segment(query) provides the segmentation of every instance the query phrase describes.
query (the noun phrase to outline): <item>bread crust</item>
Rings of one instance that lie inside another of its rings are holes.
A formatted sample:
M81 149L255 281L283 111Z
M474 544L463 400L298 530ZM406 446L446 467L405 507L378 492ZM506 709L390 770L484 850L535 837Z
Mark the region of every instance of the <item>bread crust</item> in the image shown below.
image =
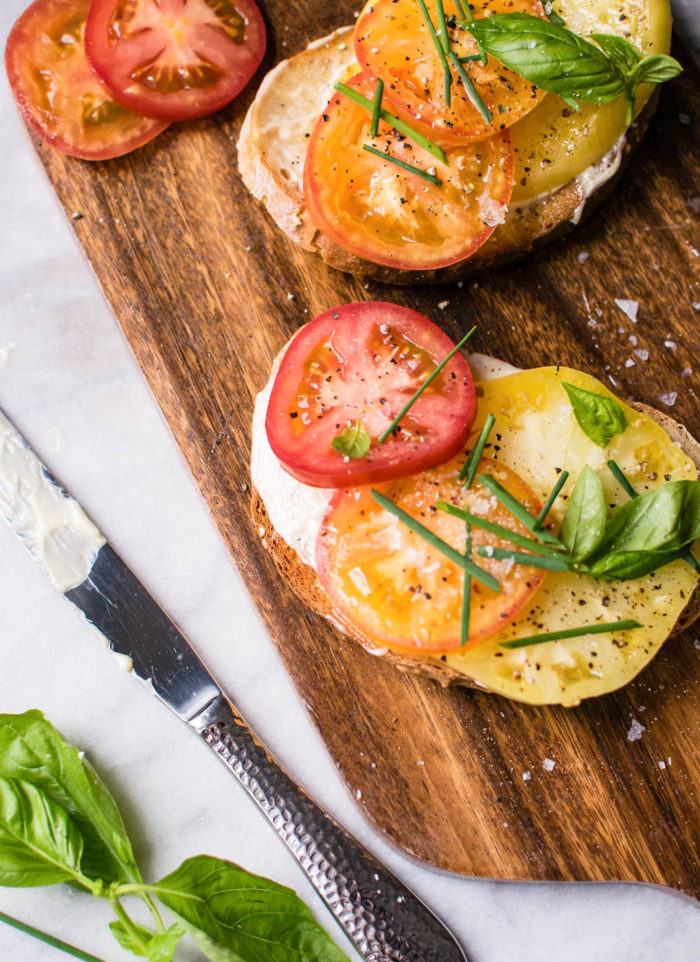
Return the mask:
M384 648L381 653L373 652L360 633L353 633L336 612L321 585L314 569L302 562L295 550L280 537L271 523L263 501L256 489L252 487L251 513L255 526L279 573L303 603L328 620L337 630L358 642L371 654L382 658L399 669L434 680L444 687L482 688L437 657L424 656L418 657ZM685 427L666 414L642 403L633 403L632 406L656 421L681 448L700 470L700 444ZM700 586L698 586L686 605L669 637L673 637L690 628L700 617Z
M254 197L261 201L277 225L296 243L306 250L318 253L329 266L362 278L400 285L450 282L514 260L568 233L589 216L612 191L644 134L658 101L658 88L627 132L619 165L615 173L586 197L580 184L574 179L550 195L526 207L511 206L504 223L497 228L486 243L466 259L454 265L433 270L415 271L374 264L344 250L320 232L313 222L306 207L300 184L303 165L303 152L291 150L294 129L306 111L307 126L317 117L329 98L335 81L344 75L352 58L352 27L343 27L293 57L278 64L265 78L244 120L238 143L238 163L242 179ZM288 130L269 121L277 114L285 90L294 89L294 110L286 108L293 121ZM287 139L293 172L279 164L280 136L283 144ZM301 143L305 134L297 132Z

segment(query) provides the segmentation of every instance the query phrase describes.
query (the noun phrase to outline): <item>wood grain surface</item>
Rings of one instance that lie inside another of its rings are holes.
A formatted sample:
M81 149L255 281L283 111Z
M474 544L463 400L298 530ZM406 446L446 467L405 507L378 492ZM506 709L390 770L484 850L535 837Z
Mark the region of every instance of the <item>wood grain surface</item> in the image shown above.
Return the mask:
M171 127L149 146L121 160L90 165L36 145L67 214L82 214L72 224L289 671L345 780L372 823L406 852L433 865L471 875L525 879L644 880L698 894L699 656L692 633L670 640L649 668L623 690L572 709L526 707L485 693L450 690L401 674L337 634L301 604L280 580L249 518L248 463L252 402L268 375L270 362L298 325L330 306L358 299L381 298L412 306L434 318L454 337L478 321L473 347L524 367L559 362L586 370L615 386L619 394L665 409L700 435L697 404L700 174L698 73L688 63L685 75L665 88L648 135L611 200L571 236L513 266L456 286L396 288L358 282L292 246L247 193L237 174L235 145L243 114L263 74L275 61L352 18L353 4L268 0L265 6L270 42L265 62L248 91L232 107L204 121ZM615 305L615 298L639 301L636 324ZM646 727L640 740L626 738L633 718ZM659 398L670 391L679 394L671 409ZM542 768L546 757L556 762L553 772Z

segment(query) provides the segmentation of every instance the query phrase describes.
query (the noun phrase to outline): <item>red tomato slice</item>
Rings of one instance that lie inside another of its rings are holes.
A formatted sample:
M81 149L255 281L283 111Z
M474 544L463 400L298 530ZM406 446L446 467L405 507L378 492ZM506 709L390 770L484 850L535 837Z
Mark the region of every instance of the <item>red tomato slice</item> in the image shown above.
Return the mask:
M479 61L463 63L465 70L492 116L492 123L487 123L471 100L456 70L452 67L451 106L446 105L443 67L417 0L370 0L356 23L355 50L358 62L368 74L385 82L384 98L386 107L406 119L420 131L442 143L455 144L481 140L510 126L535 107L546 94L490 56L485 66ZM540 0L472 0L470 5L476 19L498 13L522 12L545 17ZM443 0L452 50L460 57L478 53L475 42L469 33L458 26L454 18L462 19L456 0ZM428 0L426 5L435 28L439 30L435 3Z
M91 64L119 102L148 116L170 121L190 119L210 114L230 102L250 80L262 60L266 43L265 26L259 9L253 0L92 0L86 33L86 49Z
M36 0L16 22L9 35L5 52L5 65L13 93L30 127L49 144L67 154L90 160L101 160L119 156L147 143L168 125L146 118L119 105L91 69L85 56L84 33L90 0Z
M440 268L463 260L481 246L504 219L513 186L513 151L508 134L501 134L480 143L446 148L447 165L382 121L377 138L370 138L370 113L337 91L310 134L304 170L304 197L315 225L339 246L367 260L392 267L419 270ZM441 187L362 149L365 143L440 178ZM374 85L364 74L358 74L347 84L370 99L374 97Z
M330 502L317 540L316 555L318 578L334 606L334 614L346 631L370 647L383 646L414 653L431 654L459 650L465 573L373 500L369 488L353 488L337 492ZM526 536L525 528L477 481L467 493L456 478L465 458L460 456L429 471L382 486L380 491L462 554L465 549L465 522L434 508L437 499L450 502ZM541 585L545 571L479 556L474 552L473 561L500 581L501 592L493 591L472 578L470 600L470 627L467 645L471 647L512 621ZM535 515L541 507L531 489L517 474L494 460L482 459L478 471L492 475ZM508 542L472 526L472 545L513 548Z
M425 317L409 309L385 302L365 302L346 305L324 312L299 331L287 349L275 379L266 416L266 432L273 451L290 475L315 487L340 487L402 477L449 459L465 445L476 410L475 390L469 366L458 352L429 385L383 444L377 441L426 378L455 347L447 335ZM332 439L359 420L369 435L372 444L366 457L349 458L331 448Z

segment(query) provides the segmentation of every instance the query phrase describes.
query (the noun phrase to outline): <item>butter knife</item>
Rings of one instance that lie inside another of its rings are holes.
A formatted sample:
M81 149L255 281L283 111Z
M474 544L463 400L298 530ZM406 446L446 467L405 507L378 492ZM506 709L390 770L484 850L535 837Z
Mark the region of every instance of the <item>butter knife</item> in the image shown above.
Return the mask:
M0 409L0 512L59 590L107 640L111 651L172 711L196 733L242 785L302 867L317 892L366 962L468 962L465 954L443 923L396 877L313 800L276 761L255 736L179 630L108 543L77 502L58 483Z

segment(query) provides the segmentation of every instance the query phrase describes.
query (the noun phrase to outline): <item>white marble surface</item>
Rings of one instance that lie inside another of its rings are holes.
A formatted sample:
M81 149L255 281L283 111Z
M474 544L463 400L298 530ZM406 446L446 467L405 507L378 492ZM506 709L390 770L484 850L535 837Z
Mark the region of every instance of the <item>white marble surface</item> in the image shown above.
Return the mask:
M23 133L3 76L0 82L0 137L2 142L0 296L0 403L84 506L213 668L259 733L298 779L444 917L458 935L473 962L539 962L560 957L572 962L690 962L700 943L700 918L696 904L666 891L643 886L497 883L440 875L406 860L380 840L360 815L293 690L174 443ZM119 800L134 835L145 875L156 879L191 854L207 852L229 858L296 888L342 945L341 936L294 862L234 781L185 728L128 675L121 672L74 609L55 593L18 541L0 523L0 711L13 713L40 706L71 741L85 749ZM0 909L44 928L112 962L126 957L107 931L108 908L62 886L51 889L0 890ZM0 959L15 962L51 962L61 954L9 929L0 926ZM3 0L0 29L3 39L25 0ZM194 950L179 951L181 961L199 958Z

